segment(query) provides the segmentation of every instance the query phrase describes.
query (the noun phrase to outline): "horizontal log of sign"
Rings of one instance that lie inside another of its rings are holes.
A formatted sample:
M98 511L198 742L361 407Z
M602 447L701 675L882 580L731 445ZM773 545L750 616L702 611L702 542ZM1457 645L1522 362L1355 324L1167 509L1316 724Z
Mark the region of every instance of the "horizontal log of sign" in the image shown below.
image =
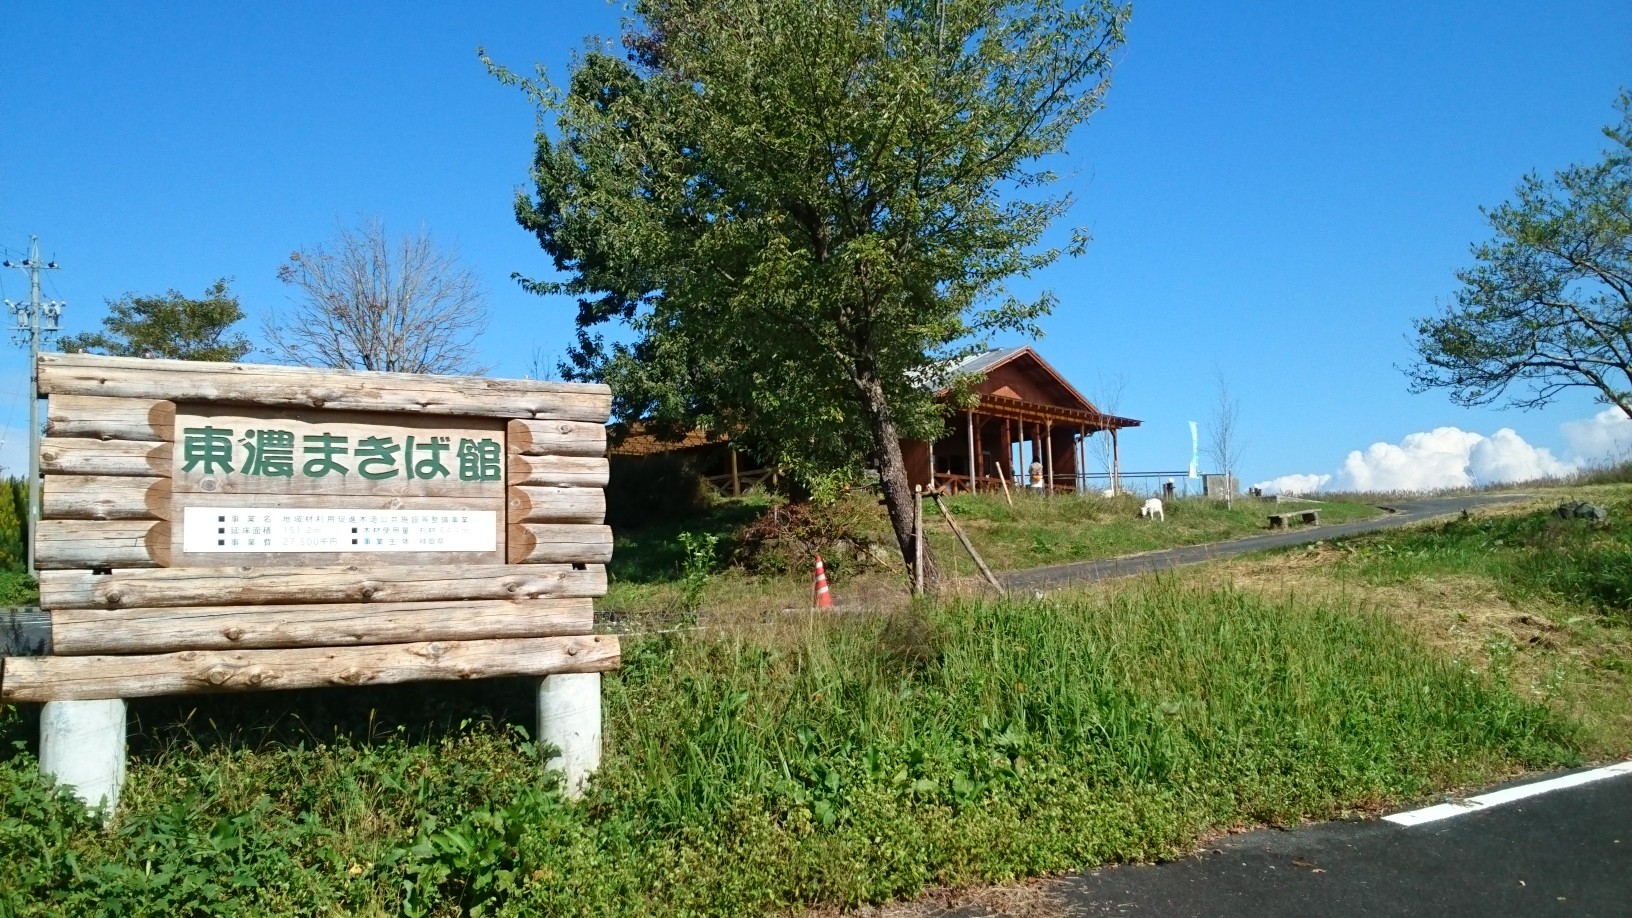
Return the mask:
M259 428L241 431L209 425L183 428L182 472L294 478L297 474L308 479L355 474L365 480L454 478L468 482L491 482L503 479L503 444L491 438L457 438L434 435L407 435L400 444L395 436L365 436L353 443L349 436L323 432L300 436L298 448L295 434L287 429Z

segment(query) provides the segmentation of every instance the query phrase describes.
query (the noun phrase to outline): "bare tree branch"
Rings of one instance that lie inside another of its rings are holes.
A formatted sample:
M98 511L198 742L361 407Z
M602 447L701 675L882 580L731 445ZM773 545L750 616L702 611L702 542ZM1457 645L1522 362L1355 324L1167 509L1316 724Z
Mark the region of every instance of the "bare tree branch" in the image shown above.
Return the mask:
M1107 376L1103 373L1097 376L1092 399L1093 405L1101 414L1115 416L1120 415L1128 380L1125 372ZM1112 486L1115 457L1113 442L1108 432L1102 432L1093 449L1106 473L1107 487Z
M274 354L299 365L411 373L462 374L486 372L476 364L475 340L488 323L485 295L474 272L459 264L456 251L439 249L425 230L391 241L380 218L371 216L355 228L340 226L330 243L295 251L278 271L279 279L300 292L292 312L267 316L262 330Z
M1215 372L1217 399L1209 420L1207 443L1205 453L1225 477L1225 498L1227 507L1233 505L1235 480L1244 446L1239 437L1240 402L1233 396L1228 379L1221 369Z

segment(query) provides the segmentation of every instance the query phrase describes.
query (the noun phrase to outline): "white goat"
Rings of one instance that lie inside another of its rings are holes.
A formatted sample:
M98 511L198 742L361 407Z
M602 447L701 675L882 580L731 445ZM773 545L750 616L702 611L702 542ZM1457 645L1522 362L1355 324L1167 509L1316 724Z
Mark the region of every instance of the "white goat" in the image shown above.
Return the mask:
M1157 498L1150 498L1145 501L1140 510L1140 517L1143 518L1165 521L1165 516L1162 501Z

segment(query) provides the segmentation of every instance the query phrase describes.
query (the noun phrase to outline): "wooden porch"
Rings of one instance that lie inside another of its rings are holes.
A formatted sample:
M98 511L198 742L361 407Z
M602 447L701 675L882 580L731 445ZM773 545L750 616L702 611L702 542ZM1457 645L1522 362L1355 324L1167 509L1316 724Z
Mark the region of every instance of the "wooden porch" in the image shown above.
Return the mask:
M903 441L903 455L912 484L943 486L954 491L999 491L1005 486L1046 493L1085 490L1089 445L1095 435L1109 439L1109 488L1120 491L1119 430L1140 425L1138 420L1102 413L1027 346L984 354L954 369L960 373L983 373L984 379L977 385L978 401L973 407L948 409L949 433L933 443ZM949 392L942 389L941 396L950 400Z

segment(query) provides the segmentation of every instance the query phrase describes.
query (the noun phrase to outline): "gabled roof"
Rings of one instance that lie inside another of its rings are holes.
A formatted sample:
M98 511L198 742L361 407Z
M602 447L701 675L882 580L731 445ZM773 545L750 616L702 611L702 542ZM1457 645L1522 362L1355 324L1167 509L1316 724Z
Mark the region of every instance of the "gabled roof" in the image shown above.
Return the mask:
M990 374L1000 368L1020 360L1031 362L1079 404L1071 407L1099 415L1098 409L1030 346L1020 346L988 351L949 365L946 369L949 376L956 375ZM947 385L937 390L937 395L945 394L948 390Z
M611 455L628 456L643 456L680 451L729 442L730 436L697 429L687 432L677 439L661 437L650 431L642 424L634 424L621 439L615 438L610 450Z
M940 369L944 377L985 373L989 369L1002 363L1024 351L1031 351L1030 346L1020 346L987 351L969 356L956 361L947 361Z
M1104 414L1029 345L988 351L956 361L949 361L937 369L936 377L944 382L937 391L937 396L948 395L952 378L963 375L983 375L989 380L1006 367L1025 365L1036 376L1041 376L1059 395L1046 402L1029 401L1001 394L1001 390L981 392L980 406L999 415L1033 419L1052 416L1057 420L1068 420L1085 423L1099 429L1119 428L1139 426L1139 420Z

